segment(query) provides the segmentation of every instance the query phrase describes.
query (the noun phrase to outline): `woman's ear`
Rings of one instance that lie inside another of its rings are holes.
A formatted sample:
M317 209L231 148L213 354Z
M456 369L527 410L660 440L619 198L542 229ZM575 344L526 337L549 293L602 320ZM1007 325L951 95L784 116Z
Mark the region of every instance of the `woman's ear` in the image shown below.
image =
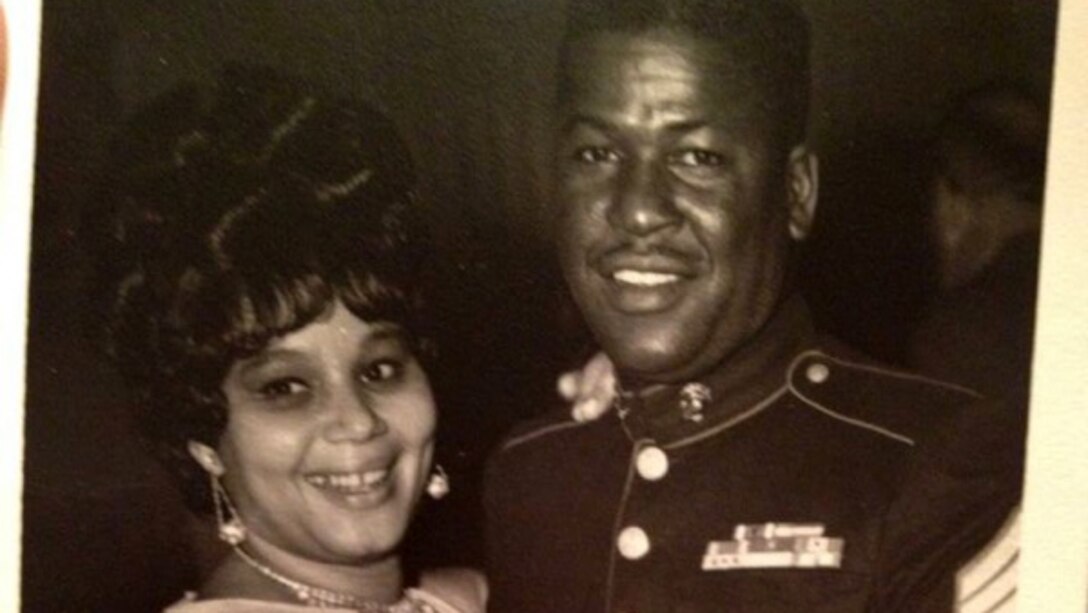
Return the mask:
M790 235L795 241L804 240L810 232L814 222L818 196L818 158L805 144L793 148L790 153L787 172L787 193L789 212L788 224Z
M193 458L204 470L210 474L218 477L223 475L225 471L223 464L216 451L207 445L193 440L188 440L188 451Z

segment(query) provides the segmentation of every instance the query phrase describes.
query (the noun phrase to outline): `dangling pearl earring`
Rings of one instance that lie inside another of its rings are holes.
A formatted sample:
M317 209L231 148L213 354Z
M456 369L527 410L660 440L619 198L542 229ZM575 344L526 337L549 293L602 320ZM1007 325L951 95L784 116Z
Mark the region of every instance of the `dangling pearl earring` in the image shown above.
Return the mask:
M210 474L211 484L219 538L235 548L246 539L246 529L218 477L214 474ZM224 509L230 514L227 519Z
M449 478L442 466L436 464L427 485L426 490L429 496L436 500L441 499L447 495L451 489Z

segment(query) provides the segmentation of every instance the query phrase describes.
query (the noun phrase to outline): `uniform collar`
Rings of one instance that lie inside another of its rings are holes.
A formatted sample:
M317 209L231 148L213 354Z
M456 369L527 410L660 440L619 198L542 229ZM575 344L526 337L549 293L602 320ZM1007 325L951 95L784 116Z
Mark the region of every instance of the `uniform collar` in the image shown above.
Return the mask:
M784 386L791 362L799 353L815 344L815 333L807 307L802 299L796 295L784 301L759 332L743 346L716 367L697 379L680 384L651 385L634 392L619 390L616 401L619 413L632 440L652 440L660 445L693 436L718 425L744 411ZM700 402L708 390L710 399Z

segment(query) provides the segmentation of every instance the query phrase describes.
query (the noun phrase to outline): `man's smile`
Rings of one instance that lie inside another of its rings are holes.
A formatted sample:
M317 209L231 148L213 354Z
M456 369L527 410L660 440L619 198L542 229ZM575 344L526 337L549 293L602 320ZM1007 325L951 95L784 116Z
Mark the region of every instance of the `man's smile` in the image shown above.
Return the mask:
M684 294L684 289L698 277L699 267L695 258L684 252L670 248L638 249L627 247L607 251L592 267L597 277L603 280L605 299L614 310L630 315L645 315L669 310L678 303Z
M612 279L620 283L649 288L677 282L681 278L677 274L635 270L631 269L622 269L612 273Z

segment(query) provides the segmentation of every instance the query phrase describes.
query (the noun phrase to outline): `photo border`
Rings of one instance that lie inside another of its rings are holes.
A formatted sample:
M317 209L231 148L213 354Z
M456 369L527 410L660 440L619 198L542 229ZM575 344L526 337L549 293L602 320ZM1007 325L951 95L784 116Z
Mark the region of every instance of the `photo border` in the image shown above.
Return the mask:
M1080 613L1088 608L1088 522L1084 504L1088 497L1088 417L1085 413L1088 390L1088 265L1088 206L1083 201L1088 189L1088 108L1088 83L1083 62L1088 61L1088 2L1060 1L1041 277L1034 363L1017 610ZM4 298L0 303L0 406L7 407L8 415L0 440L0 487L6 498L0 509L0 610L17 611L19 599L24 392L31 210L41 23L41 0L0 0L8 25L8 81L3 102L4 116L0 126L0 240L5 252L0 261L0 283Z

